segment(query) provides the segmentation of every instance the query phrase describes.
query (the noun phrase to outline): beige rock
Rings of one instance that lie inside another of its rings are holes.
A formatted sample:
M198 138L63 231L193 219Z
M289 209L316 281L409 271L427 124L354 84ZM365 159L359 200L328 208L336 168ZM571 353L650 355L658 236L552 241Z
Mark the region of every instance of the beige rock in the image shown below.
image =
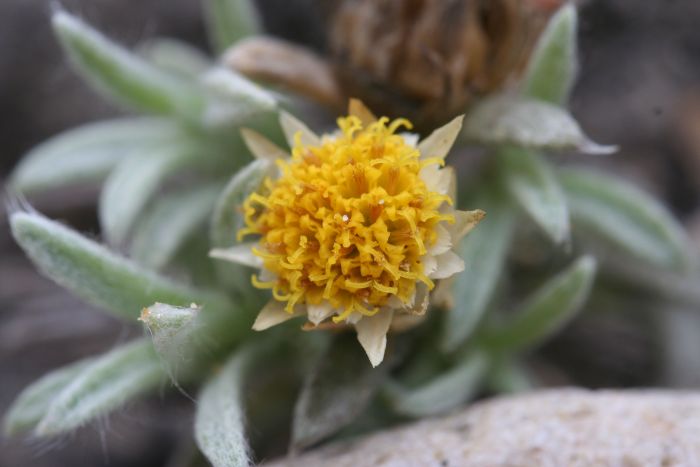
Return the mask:
M641 391L592 391L577 389L561 389L493 399L478 403L463 412L443 418L426 420L399 428L347 442L335 443L293 459L280 460L266 465L280 467L436 466L493 467L654 467L700 467L700 393L649 390Z

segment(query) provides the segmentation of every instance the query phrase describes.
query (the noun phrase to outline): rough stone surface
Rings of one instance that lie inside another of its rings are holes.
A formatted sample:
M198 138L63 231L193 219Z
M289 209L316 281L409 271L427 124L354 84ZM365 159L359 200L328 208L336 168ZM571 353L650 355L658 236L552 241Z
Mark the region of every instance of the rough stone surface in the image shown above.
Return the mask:
M481 402L460 413L439 419L432 419L348 442L336 443L293 459L280 460L266 465L270 467L321 466L347 467L366 466L561 467L577 467L661 467L700 466L700 393L661 391L591 391L576 389L561 389L501 398Z

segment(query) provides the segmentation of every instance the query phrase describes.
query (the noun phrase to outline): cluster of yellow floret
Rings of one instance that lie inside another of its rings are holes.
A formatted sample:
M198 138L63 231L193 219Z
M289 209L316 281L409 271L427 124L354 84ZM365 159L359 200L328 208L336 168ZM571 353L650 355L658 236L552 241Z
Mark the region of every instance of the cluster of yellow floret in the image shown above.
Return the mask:
M421 159L419 151L397 132L402 127L410 130L411 124L407 120L382 118L365 126L359 118L353 115L338 120L341 134L324 138L319 146L303 146L297 134L291 160L277 160L280 176L275 180L266 179L262 190L251 195L244 203L246 227L239 232L239 237L251 234L261 235L259 246L252 252L262 259L265 270L273 273L274 281L254 276L253 283L256 287L271 289L275 299L286 303L286 311L291 313L296 304L318 304L325 300L342 312L333 318L335 322L343 321L354 312L367 316L375 314L394 297L405 303L412 299L417 283L423 282L431 290L434 284L424 273L421 259L436 240L436 225L441 221L454 222L453 215L441 212L441 205L452 202L449 196L430 191L420 176L421 169L429 165L443 165L443 158Z

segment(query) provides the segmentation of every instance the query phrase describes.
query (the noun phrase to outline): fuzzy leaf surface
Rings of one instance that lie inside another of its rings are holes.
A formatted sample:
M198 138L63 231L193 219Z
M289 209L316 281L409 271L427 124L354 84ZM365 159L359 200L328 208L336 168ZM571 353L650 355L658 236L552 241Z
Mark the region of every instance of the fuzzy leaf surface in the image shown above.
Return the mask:
M569 211L566 198L554 171L545 158L535 152L516 148L505 148L498 151L499 164L505 185L509 192L514 203L518 204L543 231L553 243L558 245L568 242L570 238L570 228Z
M511 145L526 148L546 150L576 149L582 152L592 154L608 154L615 151L615 147L598 145L590 140L583 132L578 124L566 110L543 101L510 95L500 95L487 98L477 104L473 110L466 116L463 134L470 141L490 145Z
M379 385L386 376L387 363L374 369L367 361L366 356L352 335L338 335L318 361L316 366L306 379L295 407L292 431L292 449L300 449L314 444L335 433L352 422L369 404Z
M35 193L85 182L102 181L121 160L133 151L145 147L165 143L180 135L182 131L174 122L158 118L122 118L83 125L55 136L31 150L25 155L12 175L11 186L24 193Z
M590 256L583 256L577 260L565 270L551 279L532 295L503 327L486 334L485 341L491 347L512 352L519 351L535 346L553 335L570 321L582 307L590 293L596 273L596 260Z
M696 259L690 252L688 238L683 228L669 211L651 196L620 178L585 169L567 169L560 172L560 179L569 201L575 231L635 258L642 260L652 265L668 269L683 270Z
M203 103L203 96L201 90L186 81L164 71L142 58L111 41L99 32L76 17L60 9L52 18L52 25L55 33L64 49L81 75L98 91L117 102L134 110L158 114L179 115L190 119L197 118L201 111Z
M36 426L35 433L40 436L52 436L72 430L101 415L106 414L121 406L126 402L145 393L156 389L164 380L165 373L151 343L146 339L139 339L109 352L92 360L73 378L57 391L44 416Z
M42 273L89 303L102 308L121 318L135 320L143 307L156 302L163 302L185 307L193 302L200 304L215 304L222 306L229 302L226 298L214 293L197 290L174 282L145 270L132 262L110 251L103 246L56 222L35 213L17 212L10 216L12 233L17 242Z
M527 96L560 105L564 104L567 100L575 79L577 70L577 14L576 7L571 4L567 4L551 17L548 24L542 33L532 54L525 73L523 93Z

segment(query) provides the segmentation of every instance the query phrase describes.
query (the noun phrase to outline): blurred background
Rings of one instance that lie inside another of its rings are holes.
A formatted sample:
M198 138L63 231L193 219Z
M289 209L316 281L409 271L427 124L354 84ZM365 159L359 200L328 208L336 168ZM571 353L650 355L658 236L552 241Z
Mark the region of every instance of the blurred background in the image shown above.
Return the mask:
M592 138L600 143L620 145L620 152L612 157L589 161L631 179L662 199L689 229L694 239L700 243L700 27L700 3L696 0L584 0L580 4L580 75L571 100L572 112ZM71 72L48 25L52 3L46 0L1 0L0 11L0 182L27 150L48 137L81 123L117 114ZM39 276L11 240L4 214L0 218L0 414L23 387L52 368L107 349L141 332L96 312ZM665 386L690 387L700 384L700 348L691 348L700 332L699 321L680 309L659 328L675 336L688 335L683 348L666 350L670 357L655 351L658 342L644 330L651 318L640 310L622 310L615 314L586 314L541 352L553 362L563 361L580 369L575 379L568 379L544 364L541 372L550 373L553 384L581 384L593 387ZM191 430L191 400L164 390L164 396L139 403L65 438L50 443L4 438L0 441L0 466L54 466L101 465L124 466L176 466L186 455L174 454ZM128 47L152 36L169 36L184 40L208 53L198 0L66 0L59 3ZM257 0L267 32L322 50L325 36L320 0ZM82 231L99 236L94 206L96 187L84 187L30 200L37 209ZM595 340L597 352L576 352ZM615 307L614 301L600 306Z

